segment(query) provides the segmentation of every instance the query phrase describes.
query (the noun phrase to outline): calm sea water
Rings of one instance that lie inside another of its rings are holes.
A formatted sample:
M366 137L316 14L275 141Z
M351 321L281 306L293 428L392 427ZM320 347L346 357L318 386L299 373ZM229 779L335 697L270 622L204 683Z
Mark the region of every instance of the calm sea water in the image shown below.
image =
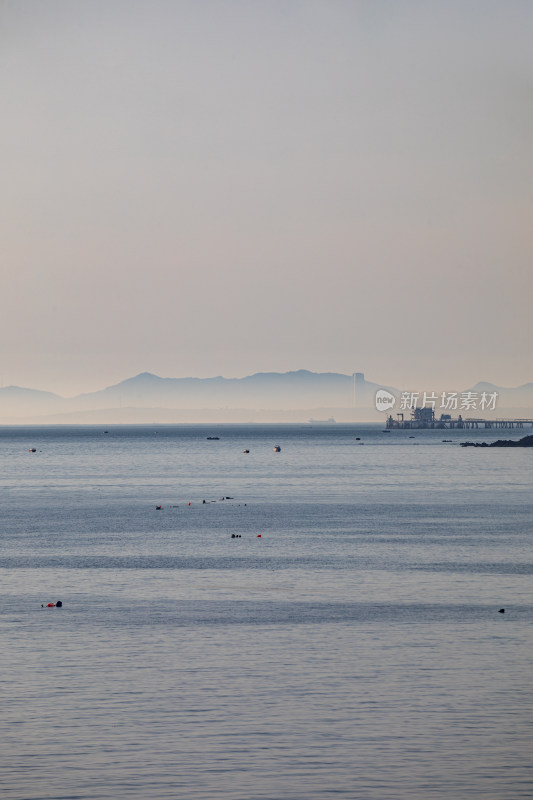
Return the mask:
M465 438L495 439L493 432L394 431L385 435L378 426L200 426L84 427L0 428L0 636L0 796L7 800L186 799L199 800L320 800L333 797L367 800L515 799L532 797L533 705L531 660L533 655L533 453L522 449L484 450L457 446ZM40 608L60 598L63 608Z

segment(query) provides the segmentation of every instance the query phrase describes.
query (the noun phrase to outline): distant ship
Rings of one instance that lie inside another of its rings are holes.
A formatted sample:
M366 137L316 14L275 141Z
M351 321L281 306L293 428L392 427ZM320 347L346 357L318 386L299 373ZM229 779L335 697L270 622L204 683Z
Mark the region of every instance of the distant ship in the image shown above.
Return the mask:
M336 424L336 420L332 417L331 417L326 420L314 419L312 418L308 420L309 424Z

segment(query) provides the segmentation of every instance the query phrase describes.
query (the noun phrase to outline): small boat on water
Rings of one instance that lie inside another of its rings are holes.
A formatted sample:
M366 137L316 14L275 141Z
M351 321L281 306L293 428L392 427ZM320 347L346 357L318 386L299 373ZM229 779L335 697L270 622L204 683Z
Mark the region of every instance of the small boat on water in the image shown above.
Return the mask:
M277 445L273 447L273 452L279 452L281 451L281 447L278 445Z
M218 440L221 438L217 436L209 436L205 438L208 440Z

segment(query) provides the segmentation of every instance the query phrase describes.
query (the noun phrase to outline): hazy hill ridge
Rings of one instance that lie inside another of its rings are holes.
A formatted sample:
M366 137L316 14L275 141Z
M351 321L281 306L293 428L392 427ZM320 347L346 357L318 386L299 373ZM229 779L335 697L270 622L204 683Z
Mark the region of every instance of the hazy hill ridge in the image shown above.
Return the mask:
M375 392L380 388L389 389L399 398L400 390L384 384L367 381L360 375L355 387L353 375L332 372L318 373L303 369L282 373L258 373L240 378L227 378L220 376L208 378L164 378L148 372L144 372L98 391L67 398L41 390L12 386L0 388L0 422L21 422L38 417L58 415L75 415L115 410L124 412L123 416L131 420L135 418L135 408L143 412L143 420L152 410L164 410L170 418L174 409L178 411L201 409L206 412L210 409L233 411L280 409L290 412L309 410L352 410L373 408ZM524 410L519 416L533 415L533 382L514 388L503 388L487 382L479 382L468 390L476 393L497 391L499 395L498 405L501 409Z

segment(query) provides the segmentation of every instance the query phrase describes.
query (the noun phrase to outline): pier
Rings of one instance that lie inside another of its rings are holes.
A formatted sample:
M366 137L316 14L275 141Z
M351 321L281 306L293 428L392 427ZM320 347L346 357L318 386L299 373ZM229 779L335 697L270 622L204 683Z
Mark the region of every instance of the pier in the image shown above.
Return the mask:
M386 429L421 429L425 428L434 429L476 429L480 428L491 429L521 429L527 426L533 426L533 419L524 418L514 419L498 418L494 419L474 418L468 417L463 419L462 415L452 419L451 415L443 414L437 419L432 408L424 408L412 410L410 419L405 419L403 413L398 413L395 418L391 415L387 418Z

